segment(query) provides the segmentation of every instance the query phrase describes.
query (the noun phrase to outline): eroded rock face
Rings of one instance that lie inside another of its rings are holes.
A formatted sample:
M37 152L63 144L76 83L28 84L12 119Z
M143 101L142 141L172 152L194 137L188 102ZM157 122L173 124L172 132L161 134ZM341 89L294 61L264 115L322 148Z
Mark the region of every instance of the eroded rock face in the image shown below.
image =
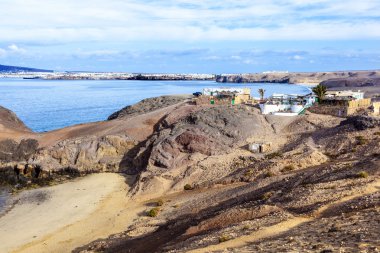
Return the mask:
M22 161L28 160L38 149L38 141L37 141L33 139L27 139L23 140L19 143L13 140L8 139L6 140L0 141L0 162L3 163L7 163L13 161L17 162Z
M29 162L33 164L39 164L45 170L58 170L64 168L75 168L81 171L120 171L120 165L121 161L128 151L136 145L136 142L127 136L117 135L111 135L99 138L95 136L81 137L83 138L65 140L52 147L42 150L31 158Z
M157 134L148 141L148 146L152 146L149 161L149 165L155 166L168 169L184 165L191 155L197 153L208 156L226 153L243 142L247 138L255 134L264 133L267 129L261 126L265 123L263 118L243 106L239 107L222 106L218 107L206 108L192 113L176 122L169 124L164 120L163 125L166 129L160 129Z
M359 87L376 86L380 86L380 77L376 77L368 76L370 77L365 77L363 78L357 77L339 78L327 80L321 83L324 85L329 88L344 87Z

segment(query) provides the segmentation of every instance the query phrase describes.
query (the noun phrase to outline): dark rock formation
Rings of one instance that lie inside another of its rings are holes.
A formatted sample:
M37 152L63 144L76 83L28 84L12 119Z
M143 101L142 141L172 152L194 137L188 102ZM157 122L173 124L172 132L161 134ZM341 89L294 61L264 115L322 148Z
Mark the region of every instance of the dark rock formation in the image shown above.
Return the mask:
M349 117L348 119L341 122L341 126L353 126L355 130L365 130L369 128L374 128L380 126L380 119L368 116L352 116L354 117Z

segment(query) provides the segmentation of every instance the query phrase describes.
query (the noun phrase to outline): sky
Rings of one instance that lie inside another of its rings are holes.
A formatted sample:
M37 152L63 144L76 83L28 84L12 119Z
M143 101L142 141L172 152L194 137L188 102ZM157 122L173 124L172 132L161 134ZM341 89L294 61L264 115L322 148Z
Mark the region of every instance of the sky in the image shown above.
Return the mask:
M0 0L0 64L35 67L60 71L96 71L158 73L247 73L267 71L323 71L380 69L380 0L217 0L101 0Z

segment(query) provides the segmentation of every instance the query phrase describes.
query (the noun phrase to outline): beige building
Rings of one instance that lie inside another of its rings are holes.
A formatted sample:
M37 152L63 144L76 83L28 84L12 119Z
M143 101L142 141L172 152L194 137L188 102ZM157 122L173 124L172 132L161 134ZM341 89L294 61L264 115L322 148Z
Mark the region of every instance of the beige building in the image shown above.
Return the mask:
M376 116L380 116L380 102L374 102L372 105L373 111L373 115Z
M208 98L210 103L219 105L226 104L242 104L246 103L251 100L251 89L249 88L233 88L227 87L229 88L205 88L203 91L203 97L207 97Z

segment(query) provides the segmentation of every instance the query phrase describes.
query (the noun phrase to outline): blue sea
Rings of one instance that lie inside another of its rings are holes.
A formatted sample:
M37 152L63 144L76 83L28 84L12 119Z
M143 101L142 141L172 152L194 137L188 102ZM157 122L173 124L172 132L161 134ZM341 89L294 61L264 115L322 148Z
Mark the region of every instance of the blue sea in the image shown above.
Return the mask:
M258 97L257 89L262 88L266 89L266 96L276 93L307 94L311 90L305 86L284 84L223 84L210 81L128 81L114 80L110 81L84 80L73 81L69 80L48 80L0 79L0 105L14 111L28 127L37 132L41 132L48 131L76 124L105 120L112 113L124 107L135 103L145 98L153 97L162 95L179 94L190 94L199 91L206 87L251 87L253 96Z

